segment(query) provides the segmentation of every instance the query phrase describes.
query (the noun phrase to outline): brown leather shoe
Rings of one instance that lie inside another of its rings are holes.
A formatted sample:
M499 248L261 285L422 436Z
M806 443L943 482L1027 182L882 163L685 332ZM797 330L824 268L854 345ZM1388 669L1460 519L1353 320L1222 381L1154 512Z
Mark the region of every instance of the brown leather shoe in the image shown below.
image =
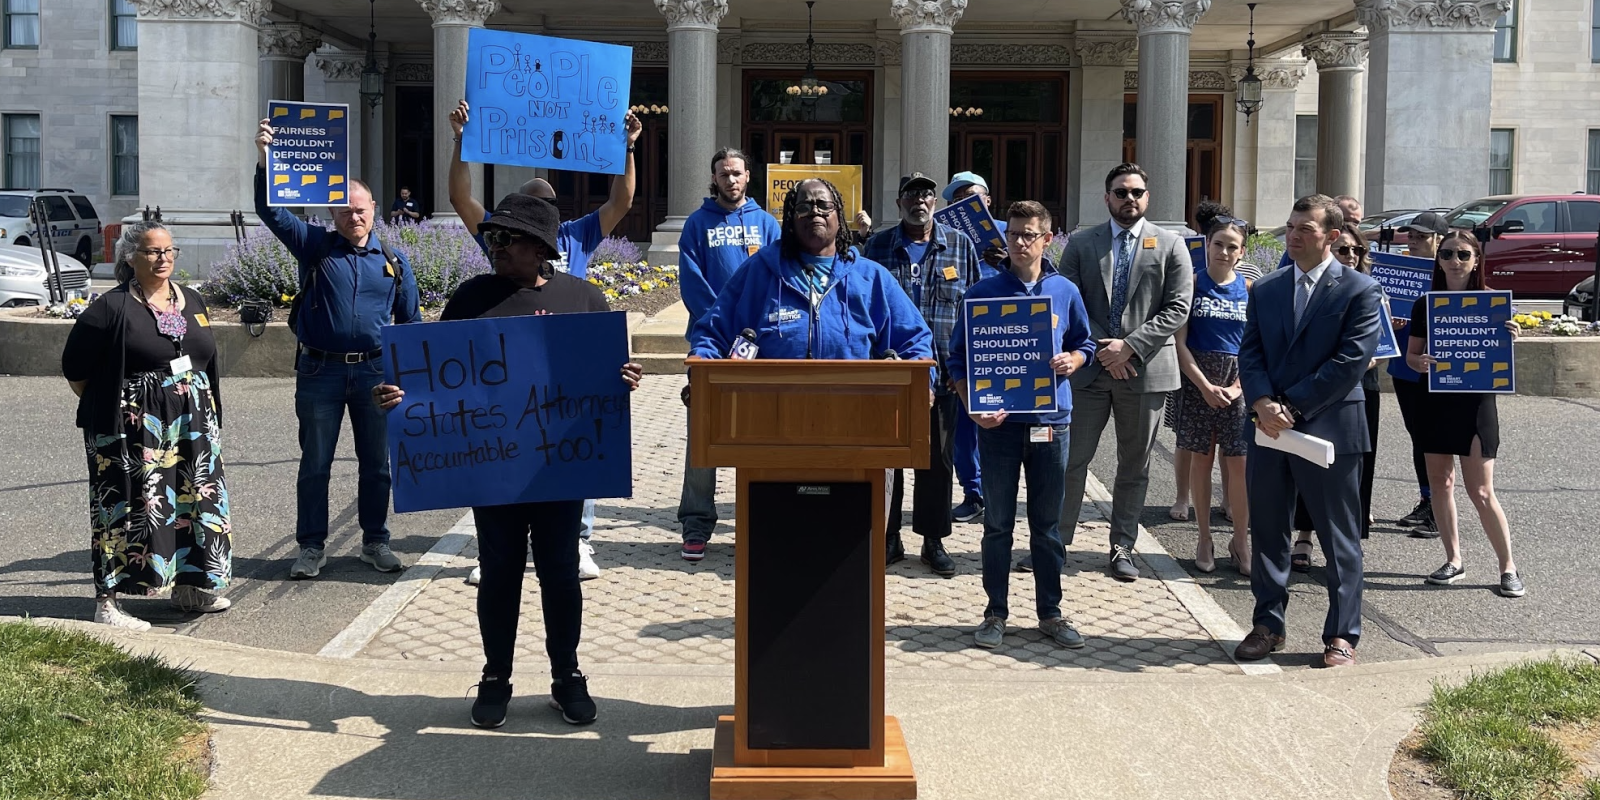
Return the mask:
M1348 641L1336 637L1326 644L1323 656L1323 666L1329 668L1355 665L1357 660L1354 648Z
M1279 651L1284 647L1285 636L1272 634L1265 625L1257 625L1253 629L1236 648L1233 655L1239 661L1255 661L1265 658L1269 653Z

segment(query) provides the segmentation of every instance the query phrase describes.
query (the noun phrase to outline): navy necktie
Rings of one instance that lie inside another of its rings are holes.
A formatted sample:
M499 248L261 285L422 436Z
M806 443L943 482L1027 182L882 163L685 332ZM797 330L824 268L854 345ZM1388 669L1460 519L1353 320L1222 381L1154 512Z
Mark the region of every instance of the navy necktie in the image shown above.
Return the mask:
M1113 337L1120 337L1122 333L1122 318L1126 306L1130 271L1133 258L1133 235L1131 230L1125 230L1118 237L1120 244L1117 250L1116 264L1114 269L1110 319L1110 331Z

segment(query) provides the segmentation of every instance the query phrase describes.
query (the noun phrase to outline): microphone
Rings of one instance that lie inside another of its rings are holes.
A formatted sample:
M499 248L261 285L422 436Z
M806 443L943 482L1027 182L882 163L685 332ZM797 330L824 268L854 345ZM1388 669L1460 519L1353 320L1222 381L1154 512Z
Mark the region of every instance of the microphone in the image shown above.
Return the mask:
M757 358L759 348L756 342L756 332L752 329L746 327L734 341L729 349L728 358L732 359L747 360Z
M880 360L902 360L895 350L891 348L884 351L879 356Z

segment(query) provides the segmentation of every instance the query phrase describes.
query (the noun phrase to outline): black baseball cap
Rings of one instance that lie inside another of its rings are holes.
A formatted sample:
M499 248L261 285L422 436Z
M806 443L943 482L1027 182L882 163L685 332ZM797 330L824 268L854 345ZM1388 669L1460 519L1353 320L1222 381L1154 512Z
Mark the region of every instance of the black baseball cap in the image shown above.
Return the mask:
M1449 232L1449 227L1442 216L1432 211L1425 211L1418 214L1409 222L1401 227L1402 231L1410 232L1415 231L1420 233L1429 234L1443 235Z
M909 191L922 190L937 191L938 184L932 179L920 172L914 172L909 176L903 177L900 182L899 193L903 195Z
M516 192L507 195L480 226L480 230L499 228L510 232L534 237L548 247L552 256L561 253L556 239L559 227L559 212L551 201Z

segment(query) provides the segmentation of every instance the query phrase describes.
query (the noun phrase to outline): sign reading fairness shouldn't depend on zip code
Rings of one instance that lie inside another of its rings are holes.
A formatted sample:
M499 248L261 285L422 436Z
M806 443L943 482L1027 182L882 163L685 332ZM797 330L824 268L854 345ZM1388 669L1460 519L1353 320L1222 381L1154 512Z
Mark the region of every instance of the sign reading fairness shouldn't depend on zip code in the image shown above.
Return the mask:
M623 174L628 158L625 126L632 71L632 47L476 28L468 34L465 98L470 106L469 121L462 132L461 157L466 161L606 174Z
M968 381L968 407L972 413L1003 411L1021 413L1057 412L1056 376L1049 362L1057 351L1054 333L1055 316L1052 297L1041 296L974 299L964 301L963 320L967 343Z
M267 150L268 206L349 206L349 105L323 104L273 100L269 102L269 122L273 128L273 143Z
M1427 351L1435 360L1428 379L1431 392L1515 393L1515 377L1512 337L1505 324L1512 317L1512 293L1508 291L1465 291L1461 292L1429 292L1418 302L1426 302L1428 310Z

